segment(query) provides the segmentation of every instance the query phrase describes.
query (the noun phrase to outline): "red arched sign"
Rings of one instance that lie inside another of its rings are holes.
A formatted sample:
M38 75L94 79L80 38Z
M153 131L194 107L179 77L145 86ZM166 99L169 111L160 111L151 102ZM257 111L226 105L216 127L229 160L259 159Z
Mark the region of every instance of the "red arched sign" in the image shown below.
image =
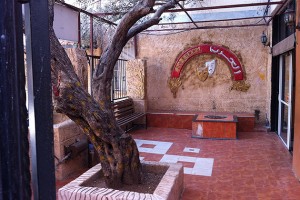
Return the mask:
M215 55L219 57L227 63L229 67L235 81L239 81L243 80L244 76L243 71L241 64L236 55L226 48L222 47L223 46L205 44L204 45L200 45L195 47L190 48L186 50L178 56L175 63L171 73L171 78L179 78L182 70L187 62L192 58L197 55L206 54L210 54Z

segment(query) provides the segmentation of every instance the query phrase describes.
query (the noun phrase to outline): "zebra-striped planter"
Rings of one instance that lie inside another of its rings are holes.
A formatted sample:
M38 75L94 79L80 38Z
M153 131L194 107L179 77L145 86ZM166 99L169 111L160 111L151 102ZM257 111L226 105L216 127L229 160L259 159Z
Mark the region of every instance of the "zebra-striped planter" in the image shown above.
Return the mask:
M182 164L173 164L165 163L149 162L143 161L142 163L147 167L152 168L156 168L162 166L167 166L168 168L165 174L155 190L153 194L132 192L130 191L123 191L106 188L86 187L80 185L82 185L98 173L101 169L101 165L99 164L95 166L70 183L59 189L58 194L58 200L100 200L104 199L115 200L130 200L128 199L137 200L179 200L183 191L183 169Z

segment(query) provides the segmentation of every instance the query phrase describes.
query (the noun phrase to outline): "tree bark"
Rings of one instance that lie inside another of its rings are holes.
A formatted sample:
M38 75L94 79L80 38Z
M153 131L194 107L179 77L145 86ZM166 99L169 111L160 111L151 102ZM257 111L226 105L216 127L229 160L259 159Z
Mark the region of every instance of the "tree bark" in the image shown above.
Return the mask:
M116 188L123 184L137 184L141 182L141 165L139 159L139 153L135 142L131 136L123 131L118 125L115 119L111 106L111 99L110 95L111 83L113 76L113 70L117 60L128 40L136 34L152 25L159 22L159 18L163 11L172 7L178 2L174 0L171 0L159 9L151 20L143 24L135 26L134 25L140 18L150 13L153 9L155 0L142 0L126 14L120 23L113 38L111 45L106 49L100 59L100 62L96 69L94 74L93 87L94 98L89 95L83 88L72 66L71 62L63 48L55 35L53 28L53 19L54 15L53 8L54 0L49 0L50 30L49 28L50 38L53 97L55 111L65 114L78 125L79 125L94 146L99 155L100 160L107 185L112 188Z

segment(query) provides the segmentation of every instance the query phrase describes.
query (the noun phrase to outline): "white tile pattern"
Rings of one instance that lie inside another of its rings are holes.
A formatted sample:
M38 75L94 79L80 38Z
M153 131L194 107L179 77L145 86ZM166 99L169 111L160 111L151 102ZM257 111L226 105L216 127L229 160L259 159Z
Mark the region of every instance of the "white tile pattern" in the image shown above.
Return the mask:
M166 155L168 154L164 155L160 161L161 162L176 163L179 161L184 162L188 162L195 163L193 167L193 168L184 167L184 173L187 174L198 175L207 176L211 176L212 174L213 165L214 159L212 158L200 158L184 156L172 155Z
M170 142L163 142L159 141L143 140L135 139L136 142L139 150L141 152L157 154L163 154L163 156L159 162L176 163L179 161L184 162L190 162L195 164L192 168L186 167L184 167L184 173L187 174L196 175L207 176L211 176L212 174L214 159L212 158L201 158L188 156L172 155L166 154L169 149L172 145L174 143ZM201 149L195 148L186 147L183 151L184 152L188 152L199 153ZM156 145L152 148L150 148L140 147L144 144L147 144ZM141 156L141 160L145 159Z
M159 141L143 140L135 139L138 149L141 152L157 154L166 154L169 149L173 143L171 142L163 142ZM140 147L144 144L148 144L155 145L155 147L154 148L150 148Z

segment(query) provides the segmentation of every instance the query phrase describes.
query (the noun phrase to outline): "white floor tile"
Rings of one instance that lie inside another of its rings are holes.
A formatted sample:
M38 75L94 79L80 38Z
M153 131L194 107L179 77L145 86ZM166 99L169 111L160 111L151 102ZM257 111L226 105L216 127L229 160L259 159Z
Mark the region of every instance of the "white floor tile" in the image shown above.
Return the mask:
M173 143L171 142L166 142L147 140L143 140L135 139L139 151L141 152L157 154L164 154L160 161L161 162L173 163L177 163L178 161L195 163L193 168L184 167L184 173L187 174L206 176L211 176L212 174L214 158L199 158L190 156L170 155L166 154L168 150L169 150ZM191 148L187 147L182 151L186 152L190 152L199 153L201 149L195 148ZM156 145L152 148L150 148L140 147L144 144L147 144ZM140 161L144 159L144 157L140 157Z
M167 154L163 156L160 161L161 162L173 163L177 163L179 159L180 156L174 155L167 155Z
M159 141L143 140L135 139L138 149L141 152L157 154L166 154L166 153L172 145L174 143L170 142L163 142ZM151 148L140 147L144 144L148 144L155 145L155 147Z
M197 153L201 152L200 151L200 149L196 148L185 147L183 151L184 152Z
M184 162L188 162L195 163L193 168L184 167L184 173L187 174L197 175L206 176L212 176L213 164L214 159L212 158L200 158L185 156L171 155L165 154L160 161L161 162L173 163L177 163L179 161Z
M196 163L195 161L195 166L194 166L192 174L197 175L207 176L211 176L212 175L213 165L214 159L210 158L197 158Z
M179 161L186 162L194 162L192 163L196 162L196 159L198 158L194 157L182 156L180 156Z
M190 168L184 167L184 174L192 174L192 169L194 168Z

